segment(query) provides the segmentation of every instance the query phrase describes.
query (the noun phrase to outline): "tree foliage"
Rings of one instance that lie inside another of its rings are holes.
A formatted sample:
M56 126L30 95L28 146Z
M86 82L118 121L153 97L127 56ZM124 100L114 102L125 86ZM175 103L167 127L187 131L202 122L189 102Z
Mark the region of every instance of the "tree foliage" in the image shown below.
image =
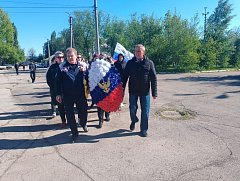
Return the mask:
M74 42L76 49L77 49L84 55L88 57L89 53L92 52L95 47L95 41L96 37L95 35L94 20L93 13L90 11L84 11L82 12L75 12L74 15L73 30L74 38Z
M235 42L234 44L236 48L235 47L235 51L232 58L232 62L231 62L234 67L236 67L240 68L240 36Z
M18 43L17 35L17 31L16 27L12 24L7 14L0 8L0 64L7 63L8 63L12 64L16 62L20 62L24 60L24 51L19 48Z
M156 64L157 64L163 69L171 67L175 69L186 71L198 68L199 59L197 51L200 45L198 34L196 30L196 25L192 25L186 20L181 20L181 18L175 14L173 16L169 11L165 16L164 20L162 21L162 25L160 30L153 37L151 41L151 46L150 51Z
M121 20L119 21L115 18L111 20L109 16L108 16L103 23L101 28L102 30L102 34L101 34L103 38L102 39L103 46L106 45L108 46L106 47L105 48L105 52L107 47L107 53L111 54L114 52L115 46L117 42L123 42L123 45L127 47L127 45L125 33L126 32L125 27L126 26L124 21Z
M231 3L230 5L228 0L219 0L218 2L218 6L216 7L214 12L210 16L208 19L207 26L207 31L206 38L208 39L212 38L211 39L217 43L215 43L216 55L216 66L219 67L225 67L229 66L230 59L234 50L234 45L233 43L229 41L229 39L227 35L227 30L230 23L230 22L234 16L231 14L233 9Z
M127 50L133 52L135 45L140 43L146 46L146 55L153 60L158 70L168 70L172 69L178 71L204 70L228 67L240 67L240 33L239 28L235 30L229 30L228 27L234 15L232 15L232 6L228 0L219 0L217 6L214 11L207 20L206 29L204 36L199 33L199 19L197 15L191 20L184 19L175 12L168 11L162 19L156 18L153 15L149 16L143 14L139 16L136 13L132 14L129 20L120 20L116 17L112 17L99 11L99 19L100 51L112 55L114 51L117 42L121 43ZM93 12L88 10L74 12L73 19L73 47L75 48L89 60L96 49L96 40L95 21ZM22 61L24 52L18 46L17 29L10 21L7 15L0 9L0 61L6 60L10 62ZM66 28L57 34L55 30L51 33L49 41L44 43L44 50L43 52L44 58L48 58L50 53L52 55L59 50L64 52L70 45L70 29ZM34 51L28 52L30 57L35 56Z

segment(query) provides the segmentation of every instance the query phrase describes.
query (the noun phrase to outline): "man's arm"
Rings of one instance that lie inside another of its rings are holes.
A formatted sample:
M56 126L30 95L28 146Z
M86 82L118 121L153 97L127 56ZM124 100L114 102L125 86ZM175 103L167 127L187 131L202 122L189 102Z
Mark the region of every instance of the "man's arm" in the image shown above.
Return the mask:
M156 72L155 67L152 61L150 63L150 73L149 71L150 75L151 87L152 95L153 99L156 99L157 95L157 76Z
M55 86L56 84L55 89L57 97L56 95L56 101L60 103L62 102L62 73L60 69L60 67L57 71L55 78Z
M47 71L46 76L46 81L49 87L51 86L51 79L52 81L51 76L52 76L51 73L51 65ZM55 77L54 76L54 78L55 78Z
M123 80L122 80L124 91L129 77L130 75L130 62L128 61L126 65L124 70L123 71Z

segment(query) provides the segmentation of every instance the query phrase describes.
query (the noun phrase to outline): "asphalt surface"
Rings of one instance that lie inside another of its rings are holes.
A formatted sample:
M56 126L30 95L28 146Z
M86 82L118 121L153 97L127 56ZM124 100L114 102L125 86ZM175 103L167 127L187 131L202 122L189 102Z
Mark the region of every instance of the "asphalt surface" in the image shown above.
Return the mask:
M102 129L97 128L98 122L96 108L89 110L88 122L89 132L85 134L79 126L79 138L77 143L72 144L68 143L71 136L70 129L60 129L60 117L51 118L49 90L45 80L45 69L38 69L36 83L31 83L28 71L21 71L18 77L13 70L0 70L0 181L24 180L35 181L56 180L107 181L150 181L154 180L167 181L214 181L218 180L229 181L240 181L240 175L240 77L240 72L221 72L186 74L158 74L158 98L154 103L151 99L151 110L150 115L148 137L144 138L139 136L139 122L134 132L129 131L130 121L128 107L128 94L124 100L125 105L120 112L112 113L110 122L104 122Z

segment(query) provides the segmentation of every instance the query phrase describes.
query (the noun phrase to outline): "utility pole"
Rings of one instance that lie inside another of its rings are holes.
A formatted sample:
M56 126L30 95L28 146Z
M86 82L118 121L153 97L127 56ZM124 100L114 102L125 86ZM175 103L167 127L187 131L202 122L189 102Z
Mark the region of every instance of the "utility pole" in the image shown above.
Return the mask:
M206 28L207 18L207 14L209 14L209 12L207 12L207 7L204 7L205 11L205 12L201 14L204 15L204 41L206 37Z
M97 4L97 0L94 0L94 7L95 19L95 23L96 37L96 53L100 54L99 38L99 34L98 23L98 17Z
M69 22L70 36L70 48L74 47L73 46L73 32L72 23L72 19L73 19L70 13L66 12L65 13L69 15Z
M47 39L48 53L48 57L49 67L51 65L50 54L50 50L49 39Z
M204 7L205 11L205 12L201 14L204 15L204 45L206 42L206 34L207 32L206 33L207 29L206 31L207 26L206 28L207 22L207 14L209 14L209 12L207 12L207 7ZM205 67L206 66L208 61L207 57L207 53L206 46L203 47L205 47L204 50L204 58L202 62L202 66Z
M72 16L69 17L70 31L70 46L72 49L73 45L73 35L72 22Z

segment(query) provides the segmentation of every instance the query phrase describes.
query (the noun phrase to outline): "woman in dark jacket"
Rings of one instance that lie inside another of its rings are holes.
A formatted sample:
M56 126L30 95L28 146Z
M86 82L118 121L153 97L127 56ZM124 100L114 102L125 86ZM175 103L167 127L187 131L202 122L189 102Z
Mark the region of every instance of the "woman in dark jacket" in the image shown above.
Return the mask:
M123 54L119 54L118 57L117 61L114 63L114 65L118 71L120 75L121 79L122 83L124 79L124 70L126 65L126 61L124 60L125 58ZM123 101L120 106L120 108L124 106Z
M119 54L118 57L118 59L114 64L120 75L122 82L124 78L123 76L123 72L125 68L126 64L126 62L124 60L125 58L123 54Z
M52 59L52 63L48 70L46 74L46 77L47 83L50 89L51 103L52 113L52 117L55 117L56 115L56 104L58 107L59 115L60 115L62 123L61 124L61 128L64 128L66 125L66 116L64 106L62 103L58 103L56 100L56 94L57 96L56 89L56 78L57 72L59 68L59 64L61 64L64 60L64 55L61 51L57 51Z

